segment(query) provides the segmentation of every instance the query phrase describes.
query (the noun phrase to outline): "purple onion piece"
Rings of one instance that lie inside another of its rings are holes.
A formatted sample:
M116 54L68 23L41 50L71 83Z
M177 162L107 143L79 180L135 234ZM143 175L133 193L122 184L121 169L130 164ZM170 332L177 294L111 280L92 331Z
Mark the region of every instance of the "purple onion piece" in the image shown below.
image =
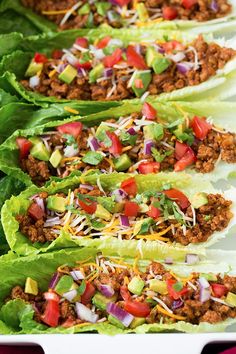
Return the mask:
M198 280L198 282L200 286L200 288L207 289L211 286L210 285L208 281L204 277L200 277Z
M42 212L45 212L45 208L43 199L39 197L36 197L34 200L37 205L44 211Z
M90 191L94 189L94 187L90 185L86 184L80 184L80 186L78 187L85 189L86 189Z
M140 44L136 44L135 47L135 51L139 54L141 54L141 48Z
M146 140L145 142L144 140L144 154L147 155L151 155L152 151L151 153L152 146L153 148L155 144L154 145L154 141L150 140Z
M128 129L127 132L131 135L136 135L137 134L134 128L132 127Z
M209 300L211 296L211 294L210 289L202 288L200 288L200 302L204 303L205 302Z
M77 270L74 270L70 272L70 273L72 277L75 281L82 280L86 277L84 275L81 271Z
M99 287L100 292L101 292L105 297L110 298L114 295L115 292L113 288L110 285L106 285L102 284Z
M175 310L182 307L184 305L184 301L180 299L176 300L174 300L172 304L172 310Z
M112 302L107 304L107 312L119 320L125 327L129 327L134 318L135 317L124 310L114 303L113 304Z
M107 78L111 77L113 73L113 69L111 68L105 68L104 71L104 76Z
M49 287L50 289L54 289L58 282L60 278L60 276L58 272L54 273L49 283Z
M187 254L185 258L185 263L187 263L189 265L195 264L199 262L199 256L196 254Z
M88 308L84 305L82 303L76 302L76 311L78 318L86 322L96 323L99 317L98 315L93 312Z
M215 12L217 12L219 8L216 0L212 0L210 6L211 10Z
M124 215L120 215L120 224L125 227L129 227L130 225L128 217Z
M169 257L167 257L164 261L165 264L171 265L175 262L173 262L173 258Z
M177 63L176 65L177 69L181 74L185 74L190 70L192 69L193 65L192 63L184 62L180 62L182 63Z
M115 195L115 201L117 202L121 202L127 195L127 194L124 190L120 189L117 189L113 191L112 194L114 197Z
M98 140L94 137L90 140L91 146L91 150L93 151L97 151L100 147Z

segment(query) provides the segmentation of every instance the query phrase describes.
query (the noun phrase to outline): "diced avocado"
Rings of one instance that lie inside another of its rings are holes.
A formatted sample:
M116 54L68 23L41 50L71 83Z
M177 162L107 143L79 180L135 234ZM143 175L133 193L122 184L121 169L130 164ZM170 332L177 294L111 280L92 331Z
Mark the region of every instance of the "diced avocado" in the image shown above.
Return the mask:
M148 70L144 70L146 71L137 71L134 77L134 79L132 85L132 89L137 97L141 97L142 95L147 89L151 81L152 77L151 72ZM141 88L136 87L136 80L141 80L142 82L143 87Z
M90 5L87 3L86 3L78 10L78 14L81 15L86 15L90 13Z
M65 69L64 69L58 77L60 80L68 84L70 84L74 79L77 75L77 71L74 67L69 64L70 65L67 65Z
M207 204L208 203L207 194L203 192L198 192L200 193L196 193L193 197L191 201L193 207L196 209L200 208L202 206Z
M148 12L146 7L144 3L139 3L138 5L137 3L136 10L137 10L140 21L144 22L148 20L149 18Z
M155 49L156 48L150 47L148 47L146 53L146 62L148 66L148 67L152 67L152 64L158 53L157 52Z
M162 295L164 295L168 293L167 286L167 285L165 281L163 281L156 279L151 279L149 284L150 290L151 290L158 293Z
M62 197L53 195L52 196L48 196L47 201L47 208L50 210L58 212L63 212L65 211L66 199Z
M117 298L117 296L116 294L114 295L110 298L108 298L102 295L101 293L97 292L92 299L93 306L94 304L98 309L103 310L105 311L106 309L107 304L111 302L115 302Z
M38 293L38 286L37 281L36 281L29 277L27 277L25 285L25 293L35 295L39 294Z
M170 66L171 62L169 59L165 58L162 54L158 53L157 53L156 57L153 62L152 65L153 69L156 74L160 74L164 71Z
M143 127L144 136L145 140L159 140L163 138L164 134L164 132L163 125L156 123L154 123Z
M96 10L97 8L97 13L102 16L104 16L108 13L107 12L111 7L112 6L111 3L102 1L103 2L99 2L96 4L95 2Z
M217 281L217 276L215 274L211 273L200 273L200 278L202 277L209 281Z
M232 293L233 292L228 292L227 296L225 301L230 305L236 307L236 294Z
M153 218L149 217L150 218L147 218L140 220L135 223L134 228L133 234L135 235L140 234L144 234L148 232L150 227L153 223L154 222Z
M131 323L130 326L131 329L133 329L145 323L146 321L146 319L141 317L135 317Z
M61 153L57 148L52 154L49 160L49 161L54 168L57 168L59 165L63 157Z
M55 287L55 291L60 295L62 295L67 292L71 290L73 290L72 287L74 283L74 281L72 277L68 275L63 275L59 280L56 286Z
M97 204L97 207L95 212L95 216L102 219L107 221L111 219L112 216L110 212L104 208L101 204Z
M122 323L122 322L118 320L118 319L111 315L109 315L108 318L108 322L109 322L113 325L119 328L124 329L125 329L125 327Z
M43 141L39 138L34 136L27 139L34 145L38 144L39 143Z
M128 155L126 154L122 154L120 157L113 160L114 166L116 171L121 172L125 171L130 167L132 163Z
M46 147L42 141L40 141L31 148L30 152L32 156L40 160L45 161L49 161L50 157L50 154Z
M36 63L35 61L31 61L31 62L28 67L25 74L26 77L32 77L36 75L37 73L41 71L43 67L43 63Z
M94 67L89 73L89 83L95 83L98 78L102 76L104 69L104 65L101 63L100 63Z
M142 291L144 287L145 283L140 277L135 276L135 278L134 276L128 285L128 290L132 293L136 295L141 295Z

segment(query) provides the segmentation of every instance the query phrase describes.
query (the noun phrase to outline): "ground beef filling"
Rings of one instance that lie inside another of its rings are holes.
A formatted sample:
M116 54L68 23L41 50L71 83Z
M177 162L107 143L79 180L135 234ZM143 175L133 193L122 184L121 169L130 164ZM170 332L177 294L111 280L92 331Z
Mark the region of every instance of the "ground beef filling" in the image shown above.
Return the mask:
M148 303L145 301L152 299L152 296L157 297L171 310L174 316L181 316L185 321L196 325L202 322L206 322L212 324L221 322L227 319L236 317L236 308L228 306L224 299L226 295L222 295L220 299L223 303L217 302L211 298L204 302L201 301L200 292L200 287L198 281L201 276L199 273L192 273L190 277L190 281L182 283L186 291L176 301L171 295L169 291L164 295L159 294L149 290L149 294L144 290L140 296L135 296L135 302ZM128 293L127 284L136 275L132 268L122 269L117 265L119 269L114 270L108 267L106 273L100 270L98 276L91 282L96 291L100 291L101 285L108 285L113 288L117 297L116 304L122 308L126 305L121 295L121 286L132 299L132 293ZM45 312L46 302L41 292L36 296L25 293L21 286L17 285L12 290L6 301L17 299L21 299L26 302L31 303L35 311L34 319L39 322L42 322L42 314ZM139 276L146 284L148 288L149 281L155 277L164 282L173 281L178 281L173 277L173 273L169 272L162 264L153 261L144 272L139 272ZM77 318L74 304L65 299L61 298L59 303L60 313L59 324L65 327L74 325L83 322ZM167 315L160 312L155 303L150 303L150 314L146 317L145 322L150 324L162 322L165 323L177 322L179 318L172 318ZM209 281L212 297L215 291L211 289L212 284L217 284L225 287L225 292L236 293L236 277L215 275L215 281ZM83 269L84 274L88 277L91 273L91 267L85 265L83 268L79 267L75 268L67 268L68 272L77 269ZM104 318L108 316L105 310L99 310L96 306L94 310L99 319ZM91 300L86 306L90 309L93 309ZM175 306L179 301L180 305L176 309ZM59 273L61 277L65 273ZM76 283L80 286L80 280Z
M186 20L207 21L225 16L231 12L232 7L227 0L218 0L214 3L215 7L212 9L212 0L198 0L196 4L189 9L185 9L181 0L147 0L145 1L138 1L144 3L148 11L150 19L157 14L155 10L160 8L160 17L163 9L167 6L173 7L177 12L176 19ZM59 30L63 30L75 28L81 28L86 27L89 15L80 15L75 11L66 22L65 24L61 25L60 24L65 14L47 15L42 13L45 11L57 11L69 9L77 3L77 0L71 0L65 1L57 0L53 1L49 0L48 1L42 0L22 0L22 4L26 7L28 7L39 14L46 16L47 19L54 22L59 26ZM113 27L122 27L122 20L112 20L107 17L99 15L95 5L90 5L90 11L93 15L93 24L95 28L102 23L106 23ZM128 9L132 9L132 3L128 5ZM83 4L87 2L83 0ZM114 5L112 9L116 9Z
M131 74L127 72L127 69L113 69L114 75L114 79L116 83L116 90L112 90L112 80L103 80L102 82L90 84L88 80L88 75L75 78L72 83L68 85L60 80L57 73L50 77L49 73L53 70L53 66L59 64L59 60L54 59L45 63L40 77L40 84L33 90L46 96L54 96L60 99L93 100L110 101L135 98L135 94L133 93L132 88L128 88L128 82L131 78ZM147 90L152 95L156 95L165 92L169 92L189 86L194 86L206 81L211 77L215 75L218 69L222 69L228 61L232 59L236 53L233 49L227 48L223 48L214 43L207 44L201 35L191 44L197 52L200 64L201 64L197 70L190 69L186 74L182 74L178 71L174 61L165 72L158 74L152 73L152 80ZM191 50L186 53L186 61L194 62L194 52ZM29 85L29 81L24 79L20 81L27 90L32 90ZM142 51L146 50L144 47Z

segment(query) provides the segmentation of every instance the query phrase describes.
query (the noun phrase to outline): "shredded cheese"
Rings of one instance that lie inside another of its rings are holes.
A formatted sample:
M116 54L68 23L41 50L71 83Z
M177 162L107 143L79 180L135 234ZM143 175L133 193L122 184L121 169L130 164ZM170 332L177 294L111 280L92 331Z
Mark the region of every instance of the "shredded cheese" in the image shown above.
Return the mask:
M158 311L159 312L174 319L182 321L180 320L186 320L186 317L176 315L167 311L160 306L158 305L156 305L156 308Z
M79 114L79 111L71 108L67 106L66 107L65 105L64 110L70 113L77 114Z

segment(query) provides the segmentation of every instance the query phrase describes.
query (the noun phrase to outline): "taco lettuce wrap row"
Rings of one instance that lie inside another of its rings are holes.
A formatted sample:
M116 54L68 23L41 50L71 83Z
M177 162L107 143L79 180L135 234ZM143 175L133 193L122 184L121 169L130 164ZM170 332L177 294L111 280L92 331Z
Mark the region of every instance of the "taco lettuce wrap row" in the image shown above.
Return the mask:
M22 255L47 251L64 247L83 245L105 248L107 242L118 242L115 247L129 247L134 249L146 242L158 252L164 252L169 249L178 256L178 248L184 248L188 246L198 248L209 246L220 238L225 237L234 223L235 217L235 189L232 188L224 193L213 188L210 182L181 173L177 174L173 173L167 174L161 173L157 176L152 175L146 176L137 175L136 178L126 174L96 175L85 177L72 177L60 182L54 182L46 188L31 187L17 197L13 197L4 204L2 211L2 221L7 240L11 249Z
M146 102L142 106L138 105L133 106L125 105L120 108L100 114L65 123L53 127L51 124L39 129L41 134L28 135L27 131L17 132L0 147L0 167L5 173L16 174L25 182L30 184L30 179L37 185L44 185L52 176L64 178L77 171L84 173L94 168L98 173L125 172L145 174L173 171L180 172L187 168L192 172L204 173L214 179L226 177L234 172L236 167L236 141L235 132L232 125L230 131L220 126L216 117L211 114L209 118L193 115L194 107L191 108L192 112L187 112L185 106L178 103L174 106L170 103L152 105ZM229 103L227 109L232 111L232 118L236 106ZM223 103L214 103L214 111L217 104L220 110L225 107ZM222 119L223 126L230 126L229 121ZM9 167L9 159L14 163ZM99 124L100 116L104 120ZM106 121L105 117L110 117ZM32 134L32 129L28 132Z
M233 39L223 44L219 41L196 36L177 32L132 30L124 30L121 35L118 30L89 31L87 35L78 30L36 38L29 40L27 46L36 49L34 53L17 51L3 58L0 68L2 73L9 70L4 77L17 92L27 100L43 105L60 100L104 101L108 107L118 101L128 99L143 98L157 96L161 99L178 100L187 97L191 98L195 94L200 94L224 84L228 76L234 78L235 66L235 43ZM69 32L73 35L64 45L65 39L69 37ZM39 52L40 47L44 51L47 55ZM52 44L52 39L56 40L53 48ZM71 47L65 49L71 42Z
M131 259L107 256L90 249L75 251L66 250L64 255L60 252L40 256L24 258L26 262L23 269L23 261L19 258L14 265L16 269L14 279L11 275L8 281L2 284L1 300L5 301L0 311L2 332L33 333L70 333L94 331L109 334L137 332L135 333L158 332L169 330L178 330L184 332L207 332L224 330L226 326L235 323L236 311L236 277L223 272L219 274L214 271L201 272L202 264L193 266L194 273L188 265L195 261L196 255L189 255L186 265L180 265L163 264L157 261ZM5 263L5 271L10 271L13 266L13 261Z

